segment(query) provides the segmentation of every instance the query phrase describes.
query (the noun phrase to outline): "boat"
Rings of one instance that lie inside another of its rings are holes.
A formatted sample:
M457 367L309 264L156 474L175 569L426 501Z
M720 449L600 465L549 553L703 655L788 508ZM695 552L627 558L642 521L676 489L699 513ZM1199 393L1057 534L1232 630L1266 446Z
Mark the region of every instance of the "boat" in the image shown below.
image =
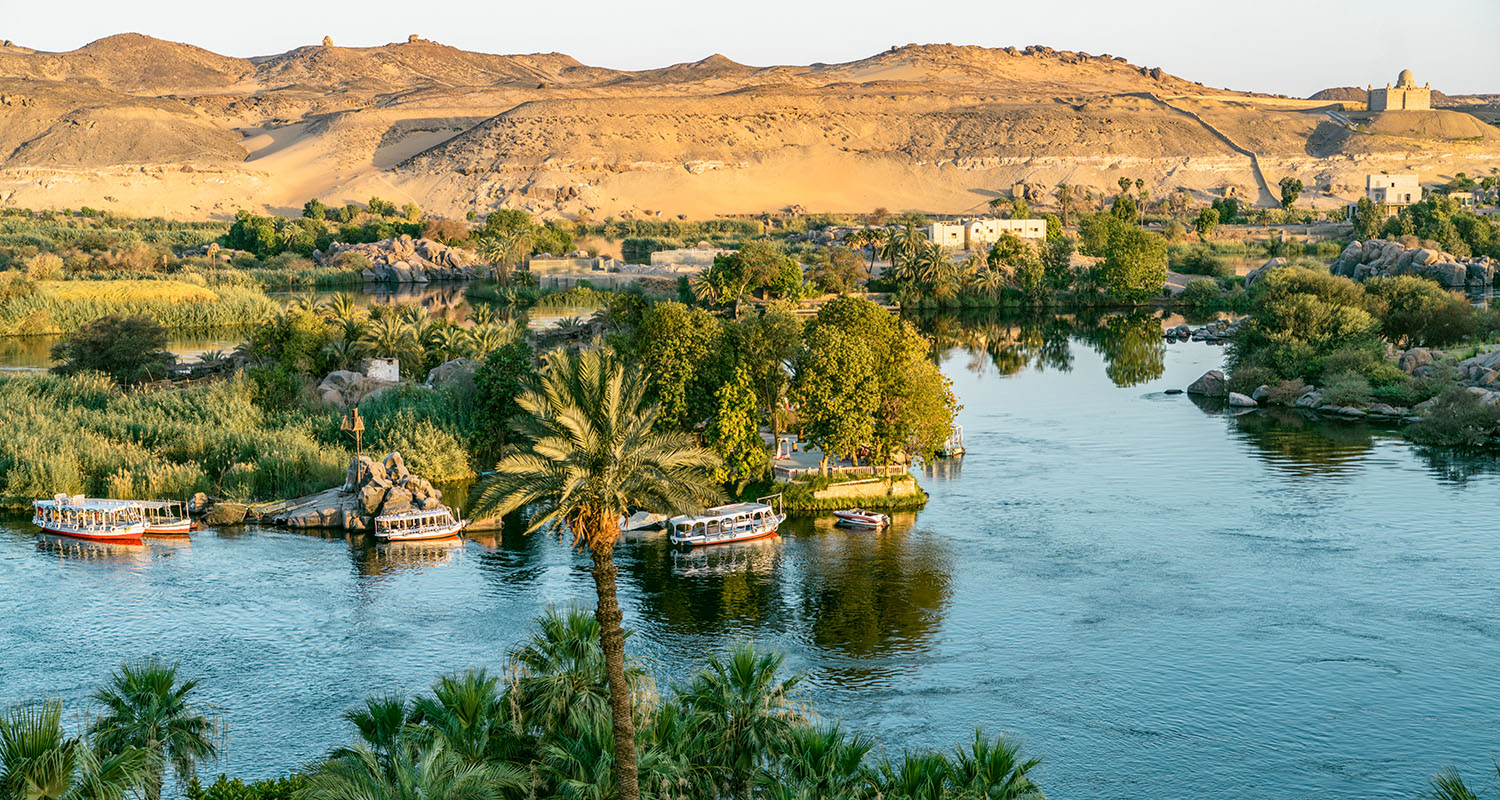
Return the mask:
M632 532L659 529L667 520L667 515L640 510L632 513L623 514L618 519L621 532Z
M773 535L786 517L781 508L781 494L758 498L755 502L742 502L713 507L698 515L679 515L668 520L667 525L670 542L676 545L695 546L713 545L748 541Z
M884 514L870 511L860 508L854 508L832 512L839 523L854 526L880 528L890 526L890 517Z
M439 539L457 536L470 521L462 519L455 519L448 507L440 506L434 509L409 511L375 517L374 535L378 540L390 542Z
M145 531L145 513L140 501L87 498L81 495L73 496L58 494L52 500L34 500L34 524L46 532L81 539L103 542L139 542Z
M936 454L937 458L949 458L962 456L967 452L963 442L963 430L961 426L955 426L953 432Z
M196 527L181 501L163 500L161 501L141 501L140 505L144 508L145 534L171 535L176 534L187 534Z

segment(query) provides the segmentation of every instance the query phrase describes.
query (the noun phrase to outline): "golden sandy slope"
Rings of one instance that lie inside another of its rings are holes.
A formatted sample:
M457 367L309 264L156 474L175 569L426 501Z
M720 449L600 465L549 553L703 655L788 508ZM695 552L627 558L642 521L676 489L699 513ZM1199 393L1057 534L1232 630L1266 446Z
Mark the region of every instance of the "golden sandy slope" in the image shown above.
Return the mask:
M786 209L859 212L880 207L950 213L972 210L1023 182L1039 193L1063 181L1111 194L1118 176L1141 177L1156 197L1181 187L1208 196L1231 189L1254 201L1270 203L1269 185L1288 173L1302 177L1314 202L1333 203L1358 192L1368 171L1416 169L1432 180L1459 171L1483 174L1500 161L1500 130L1459 110L1365 119L1347 103L1294 100L1216 90L1115 58L1037 48L1000 50L942 45L901 47L851 63L756 68L718 57L639 73L593 68L560 54L500 55L473 53L421 40L372 48L308 47L254 60L223 57L195 47L124 33L64 54L0 48L0 204L33 207L95 206L127 212L202 217L226 215L241 207L290 211L312 196L340 202L378 195L450 215L510 206L542 213L710 216ZM1343 107L1368 129L1349 132L1325 112Z

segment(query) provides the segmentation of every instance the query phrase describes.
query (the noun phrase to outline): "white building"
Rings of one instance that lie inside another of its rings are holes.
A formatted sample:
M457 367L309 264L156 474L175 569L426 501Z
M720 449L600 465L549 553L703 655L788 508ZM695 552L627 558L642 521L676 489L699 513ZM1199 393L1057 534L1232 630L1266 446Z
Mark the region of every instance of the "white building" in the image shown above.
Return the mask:
M928 232L930 240L945 248L961 250L975 250L989 247L1006 234L1014 235L1024 241L1040 242L1046 238L1046 221L1042 219L1004 219L983 218L949 223L938 222L931 225Z
M1375 203L1386 205L1393 210L1412 205L1422 199L1419 175L1415 173L1367 175L1366 197Z

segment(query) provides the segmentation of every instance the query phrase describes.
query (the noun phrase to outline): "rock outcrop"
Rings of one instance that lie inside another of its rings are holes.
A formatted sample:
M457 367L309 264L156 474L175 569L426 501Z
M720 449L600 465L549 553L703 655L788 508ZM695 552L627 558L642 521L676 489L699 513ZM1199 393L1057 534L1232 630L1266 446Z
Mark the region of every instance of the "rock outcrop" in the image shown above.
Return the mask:
M315 252L314 257L320 263L333 263L346 254L360 255L369 260L370 266L363 270L363 279L373 282L418 283L447 280L463 280L481 277L485 270L468 251L446 246L434 240L403 235L371 243L347 244L334 243L327 253Z
M351 370L336 370L325 377L317 387L318 396L326 404L341 408L357 405L362 400L374 397L399 385L399 382L380 380Z
M463 392L473 391L475 387L474 375L479 363L471 359L464 357L458 357L437 366L430 370L427 377L427 384L435 389L450 388Z
M1488 257L1462 258L1437 250L1409 246L1398 241L1372 240L1363 242L1355 241L1348 245L1330 268L1331 273L1361 281L1371 277L1414 275L1431 278L1450 290L1482 290L1494 285L1500 264ZM1250 286L1252 282L1247 275L1246 286Z
M392 452L381 461L361 455L351 462L343 485L294 501L271 519L274 523L293 528L340 528L351 531L363 531L372 528L374 517L416 509L429 510L442 506L442 493L427 480L409 472L400 453Z
M1226 377L1222 371L1215 369L1207 372L1187 387L1187 393L1212 397L1226 397L1228 393Z

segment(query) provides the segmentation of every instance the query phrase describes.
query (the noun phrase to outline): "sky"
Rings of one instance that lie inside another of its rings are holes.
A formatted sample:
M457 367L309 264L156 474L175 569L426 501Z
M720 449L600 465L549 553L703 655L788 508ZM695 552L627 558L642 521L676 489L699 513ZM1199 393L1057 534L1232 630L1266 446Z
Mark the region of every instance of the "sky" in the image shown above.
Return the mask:
M1448 93L1500 93L1500 0L1029 0L950 0L940 3L887 2L883 0L753 0L736 4L715 0L565 0L425 0L256 0L252 3L206 3L201 0L0 0L0 37L36 49L64 51L113 33L134 32L194 44L225 55L250 56L278 53L332 36L336 45L367 46L402 40L410 33L464 49L495 53L563 52L591 65L625 69L661 67L718 53L750 65L851 61L901 43L943 43L1023 47L1030 44L1114 55L1216 87L1304 96L1325 87L1391 83L1402 68L1412 68L1418 80Z

